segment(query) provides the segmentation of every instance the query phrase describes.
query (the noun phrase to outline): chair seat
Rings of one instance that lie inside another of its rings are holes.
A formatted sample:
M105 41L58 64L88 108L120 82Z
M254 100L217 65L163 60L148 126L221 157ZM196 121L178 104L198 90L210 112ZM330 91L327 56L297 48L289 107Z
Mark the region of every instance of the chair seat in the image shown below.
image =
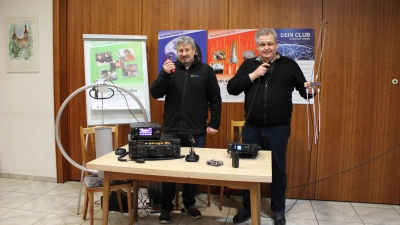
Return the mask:
M87 187L90 188L103 187L103 178L101 178L97 176L87 176L85 177L84 178L84 182Z
M86 187L91 188L103 187L103 178L101 178L95 175L89 175L85 177L84 178L84 182L86 186ZM111 180L111 185L127 184L128 183L132 182L132 180Z

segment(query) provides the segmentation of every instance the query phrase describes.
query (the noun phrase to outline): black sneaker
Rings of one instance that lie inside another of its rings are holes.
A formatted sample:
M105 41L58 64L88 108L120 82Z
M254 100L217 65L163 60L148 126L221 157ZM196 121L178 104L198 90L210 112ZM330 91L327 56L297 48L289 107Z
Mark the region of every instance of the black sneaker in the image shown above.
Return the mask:
M243 210L236 214L233 218L233 223L242 223L248 221L251 217L251 211L248 209L243 209Z
M169 224L170 222L170 218L171 210L167 210L163 209L162 211L161 209L161 213L159 217L159 223L162 224Z
M286 221L284 213L275 213L274 218L274 225L286 225Z
M192 206L191 207L185 208L185 212L189 214L190 214L193 219L198 219L202 217L201 213L200 212L196 207Z

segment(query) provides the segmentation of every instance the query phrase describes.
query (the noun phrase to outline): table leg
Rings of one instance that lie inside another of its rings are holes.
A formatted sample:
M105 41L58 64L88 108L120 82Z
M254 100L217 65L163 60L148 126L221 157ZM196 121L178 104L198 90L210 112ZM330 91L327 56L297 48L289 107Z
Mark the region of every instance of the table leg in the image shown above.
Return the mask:
M133 180L133 188L134 192L133 197L133 211L134 209L133 216L133 220L134 222L138 222L138 189L139 189L138 185L139 181L137 180Z
M109 207L110 189L110 185L109 172L105 171L104 170L103 187L103 191L102 214L102 225L107 225L108 223L108 211Z
M260 207L260 183L254 182L252 182L250 186L250 195L251 211L251 215L252 225L257 225L261 224Z

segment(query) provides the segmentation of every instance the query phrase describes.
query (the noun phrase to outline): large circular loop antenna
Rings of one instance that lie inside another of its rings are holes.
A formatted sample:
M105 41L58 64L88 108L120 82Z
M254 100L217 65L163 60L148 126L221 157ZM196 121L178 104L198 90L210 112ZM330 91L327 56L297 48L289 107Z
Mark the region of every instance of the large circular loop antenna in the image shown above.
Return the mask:
M92 170L88 169L77 163L72 159L69 156L65 151L60 140L58 131L59 123L60 118L64 109L71 99L77 95L79 93L85 90L90 88L99 87L99 84L90 84L92 85L87 85L80 88L75 91L69 96L67 98L63 103L60 108L57 114L57 116L55 122L55 136L57 145L63 155L72 165L81 170L97 174L99 172L96 170ZM120 89L124 91L128 94L136 101L140 108L144 118L144 122L148 123L148 120L146 112L142 104L138 98L132 93L127 89L124 88L117 85L113 85L109 87L114 87L118 89ZM102 82L102 86L108 86L107 82L103 83Z

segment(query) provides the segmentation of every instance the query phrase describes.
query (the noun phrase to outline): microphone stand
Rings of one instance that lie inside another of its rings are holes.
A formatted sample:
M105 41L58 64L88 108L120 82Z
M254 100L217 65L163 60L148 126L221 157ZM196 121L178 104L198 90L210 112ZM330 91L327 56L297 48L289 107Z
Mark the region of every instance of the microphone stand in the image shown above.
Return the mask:
M194 145L195 141L192 135L189 135L189 140L192 144L192 146L190 148L189 153L186 157L185 160L188 162L197 162L199 160L199 156L195 153L194 149Z
M195 154L194 149L194 144L195 142L193 138L192 139L188 139L191 141L192 145L190 148L190 151L189 151L191 155L194 154Z

